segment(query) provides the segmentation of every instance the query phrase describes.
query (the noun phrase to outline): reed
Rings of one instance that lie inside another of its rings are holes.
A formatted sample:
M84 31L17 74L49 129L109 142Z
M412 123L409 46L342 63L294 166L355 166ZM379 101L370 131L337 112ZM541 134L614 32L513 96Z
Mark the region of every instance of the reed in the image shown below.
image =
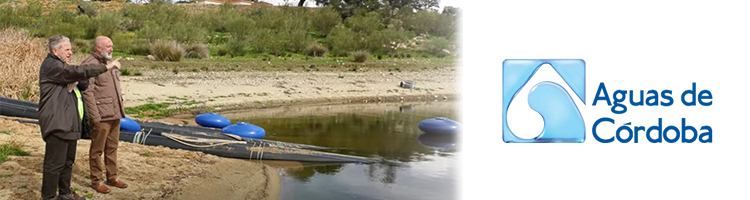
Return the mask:
M9 27L5 29L0 30L0 96L17 99L35 102L39 101L38 69L48 52L45 40L40 38L34 38L29 35L28 31L20 28Z

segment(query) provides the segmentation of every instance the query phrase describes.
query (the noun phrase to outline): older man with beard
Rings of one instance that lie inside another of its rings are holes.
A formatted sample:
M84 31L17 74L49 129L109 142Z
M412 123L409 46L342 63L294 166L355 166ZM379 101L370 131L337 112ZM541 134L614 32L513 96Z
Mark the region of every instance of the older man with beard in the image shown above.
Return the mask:
M92 183L91 187L100 193L109 193L110 189L104 184L120 188L125 188L129 186L118 179L117 158L117 151L120 132L120 119L125 117L123 102L120 83L120 74L119 70L112 70L89 79L89 87L84 94L87 116L92 127L91 142L89 153L90 175ZM111 39L105 36L100 36L95 39L95 49L88 58L81 63L85 64L106 64L112 60L113 44ZM104 154L104 164L103 166L101 158L103 152ZM106 180L103 172L106 167Z

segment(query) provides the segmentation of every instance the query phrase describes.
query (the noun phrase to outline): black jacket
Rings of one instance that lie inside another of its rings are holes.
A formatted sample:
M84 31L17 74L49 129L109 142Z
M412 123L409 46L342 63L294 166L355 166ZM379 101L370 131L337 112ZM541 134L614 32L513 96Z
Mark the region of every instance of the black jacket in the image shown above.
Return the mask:
M42 138L46 141L49 136L56 136L61 139L68 140L75 140L80 139L81 135L82 125L78 115L77 104L77 98L74 92L68 92L67 87L69 83L79 82L77 86L82 91L86 89L88 85L88 79L107 71L106 65L90 65L80 66L68 65L56 56L52 54L48 55L41 64L39 78L40 95L39 110L39 124L41 128Z

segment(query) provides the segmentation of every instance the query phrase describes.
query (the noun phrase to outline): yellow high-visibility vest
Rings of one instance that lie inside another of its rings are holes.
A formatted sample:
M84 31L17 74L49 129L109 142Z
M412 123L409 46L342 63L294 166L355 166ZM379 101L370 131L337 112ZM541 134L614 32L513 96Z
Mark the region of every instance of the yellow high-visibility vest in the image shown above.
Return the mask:
M81 94L77 87L74 86L74 91L76 95L77 99L77 107L79 116L79 120L82 120L84 112L83 102L82 99Z

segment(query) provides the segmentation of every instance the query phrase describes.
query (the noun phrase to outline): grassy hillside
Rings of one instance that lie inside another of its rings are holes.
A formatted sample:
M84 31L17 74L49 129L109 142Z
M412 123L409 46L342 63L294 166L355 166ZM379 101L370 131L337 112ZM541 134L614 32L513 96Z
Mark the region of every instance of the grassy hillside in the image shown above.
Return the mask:
M315 8L259 6L207 5L155 3L145 5L119 2L29 1L5 0L0 6L0 29L12 26L27 29L33 37L46 38L56 34L64 34L72 39L76 52L87 52L92 50L91 40L98 35L106 35L114 40L116 52L122 55L153 55L158 59L179 61L183 55L193 58L220 57L246 57L261 58L265 56L290 57L297 55L308 57L334 57L363 56L372 59L404 58L408 57L433 58L454 57L457 17L453 14L445 14L429 10L413 11L405 9L383 9L375 11L361 11L343 20L338 12L331 8ZM178 59L163 55L169 54L181 55Z

